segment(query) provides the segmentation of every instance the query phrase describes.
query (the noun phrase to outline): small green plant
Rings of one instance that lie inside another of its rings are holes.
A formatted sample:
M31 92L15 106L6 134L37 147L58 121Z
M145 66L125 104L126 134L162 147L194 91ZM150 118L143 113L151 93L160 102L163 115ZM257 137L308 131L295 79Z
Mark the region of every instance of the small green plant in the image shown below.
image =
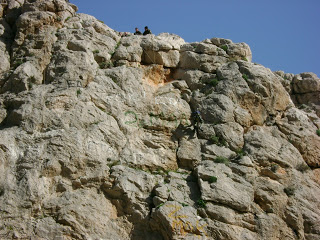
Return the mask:
M116 83L118 86L119 82L117 78L113 76L110 76L110 77L114 83Z
M99 68L102 69L106 69L108 65L108 63L106 62L103 62L99 63Z
M243 62L244 61L247 61L248 62L247 58L246 57L242 57Z
M110 68L114 67L114 65L112 61L111 61L107 63L107 67Z
M98 20L99 22L104 24L104 21L100 20Z
M163 207L164 203L162 203L157 206L156 207L158 210L162 205Z
M56 21L61 22L62 18L61 20L61 17L57 17L56 20Z
M218 136L214 135L210 137L210 141L214 144L218 145L220 140L220 138Z
M291 186L291 187L284 188L284 191L288 197L294 195L295 189L295 188Z
M214 87L216 87L219 82L219 80L217 79L210 79L209 82L210 85Z
M219 47L225 51L229 50L228 49L228 46L227 45L223 45Z
M214 161L215 163L219 163L228 164L229 163L229 159L225 157L219 156L215 158Z
M226 141L223 139L215 135L214 135L210 137L210 141L214 144L218 145L219 146L226 146Z
M209 183L213 183L217 182L217 177L213 176L210 176L209 181Z
M121 44L121 41L118 41L116 46L115 49L115 50L118 49Z
M116 50L120 47L121 43L121 41L117 42L117 43L113 52L110 53L111 57L112 58L116 52Z
M206 201L202 199L198 199L197 202L197 206L201 208L206 208Z
M242 76L245 81L248 81L248 76L245 74L242 75Z
M32 89L33 87L33 83L32 82L28 82L28 89Z
M70 15L69 17L67 17L65 21L67 21L71 19Z
M23 64L25 61L21 59L18 59L15 63L16 68L17 67Z
M271 171L275 173L275 171L276 173L279 168L279 165L277 164L272 164L270 168Z
M79 90L78 88L76 93L78 98L80 94L81 96L81 92L82 93L80 89Z
M95 54L97 54L101 51L97 50L93 50L94 55Z
M238 159L241 158L246 155L243 149L240 149L236 150L237 157L236 155L237 160Z
M182 202L178 202L184 207L190 206L187 204Z
M320 129L317 129L316 132L317 135L320 136Z

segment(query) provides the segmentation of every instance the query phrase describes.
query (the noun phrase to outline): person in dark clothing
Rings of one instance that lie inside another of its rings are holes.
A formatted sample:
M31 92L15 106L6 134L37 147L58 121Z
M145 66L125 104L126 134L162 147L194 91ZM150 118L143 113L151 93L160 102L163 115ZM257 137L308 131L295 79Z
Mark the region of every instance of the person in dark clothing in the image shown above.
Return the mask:
M134 35L142 35L142 34L136 26Z
M144 35L152 34L153 33L149 30L148 26L145 26L145 30L143 34Z
M194 131L197 131L198 133L198 131L201 127L202 122L203 124L203 119L201 118L200 111L197 109L196 111L192 113L192 118L194 126Z

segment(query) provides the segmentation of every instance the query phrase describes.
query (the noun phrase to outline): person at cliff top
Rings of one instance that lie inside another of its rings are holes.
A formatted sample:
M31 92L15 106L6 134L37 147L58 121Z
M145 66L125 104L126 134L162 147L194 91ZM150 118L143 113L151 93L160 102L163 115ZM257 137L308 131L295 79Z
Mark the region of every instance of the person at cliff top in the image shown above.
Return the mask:
M148 26L145 26L145 30L143 34L144 35L152 34L153 33L149 30Z
M142 35L142 34L136 26L134 35Z

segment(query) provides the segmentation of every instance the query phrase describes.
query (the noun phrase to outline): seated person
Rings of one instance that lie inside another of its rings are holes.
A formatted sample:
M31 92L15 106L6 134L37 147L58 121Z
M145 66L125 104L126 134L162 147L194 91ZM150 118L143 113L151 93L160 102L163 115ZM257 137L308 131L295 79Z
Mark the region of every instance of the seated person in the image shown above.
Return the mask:
M142 35L142 34L136 26L134 35Z
M152 33L148 28L148 26L145 26L145 30L143 34L144 35L152 34Z

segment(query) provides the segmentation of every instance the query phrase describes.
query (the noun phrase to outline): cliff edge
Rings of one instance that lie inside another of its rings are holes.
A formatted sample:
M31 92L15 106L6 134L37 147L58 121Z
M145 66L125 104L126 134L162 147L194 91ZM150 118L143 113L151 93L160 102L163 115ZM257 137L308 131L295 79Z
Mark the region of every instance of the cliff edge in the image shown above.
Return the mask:
M258 240L294 239L318 240L320 235L320 80L314 73L289 74L281 71L275 72L253 62L250 47L244 43L234 43L229 39L214 38L189 44L177 35L165 33L145 36L123 35L91 16L77 13L77 6L62 0L1 0L0 18L0 239L181 239Z

